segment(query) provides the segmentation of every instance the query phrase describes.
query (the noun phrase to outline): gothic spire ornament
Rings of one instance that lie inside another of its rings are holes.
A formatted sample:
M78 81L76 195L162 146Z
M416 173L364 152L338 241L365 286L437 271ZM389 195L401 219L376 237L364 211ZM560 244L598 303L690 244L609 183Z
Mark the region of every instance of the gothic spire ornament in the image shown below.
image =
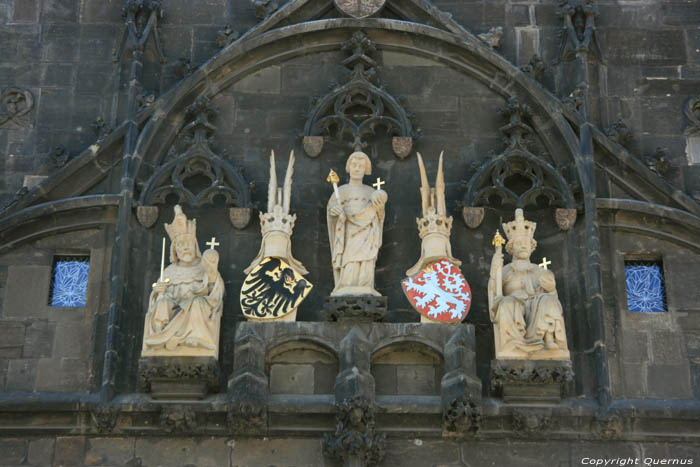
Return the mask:
M417 263L405 273L409 276L401 282L405 294L411 304L421 315L421 322L442 322L459 323L466 317L471 303L471 290L459 268L462 262L453 257L449 238L452 226L453 218L447 216L445 197L445 187L443 171L443 153L440 154L437 174L434 187L430 187L421 155L417 153L421 181L422 217L416 219L421 240L421 256Z
M292 179L294 170L294 151L291 152L285 177L283 188L278 188L274 152L270 156L270 178L268 186L267 213L260 213L260 221L262 236L261 246L258 254L244 272L248 274L241 290L240 299L244 316L251 320L269 320L276 319L295 320L297 308L311 290L313 286L301 276L309 273L303 264L292 256L291 245L291 237L297 215L290 213Z

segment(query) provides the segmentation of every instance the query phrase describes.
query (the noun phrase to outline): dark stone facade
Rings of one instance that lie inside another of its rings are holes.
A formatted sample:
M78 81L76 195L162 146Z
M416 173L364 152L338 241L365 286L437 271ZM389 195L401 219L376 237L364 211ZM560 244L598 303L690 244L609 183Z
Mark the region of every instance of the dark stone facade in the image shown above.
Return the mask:
M0 332L0 465L226 465L237 466L432 465L582 465L584 458L700 459L700 204L700 155L685 154L700 117L691 105L700 93L700 4L694 0L563 2L552 0L388 0L380 11L366 19L347 18L327 0L262 1L226 0L142 2L131 0L0 0ZM139 358L148 291L157 274L164 221L171 221L171 200L152 200L149 194L174 157L188 152L187 126L200 111L207 115L206 145L237 198L182 206L189 217L199 218L199 239L217 236L227 294L222 321L219 366L202 401L153 400L140 382ZM513 207L470 196L499 159L545 171L542 184L557 190L556 202L526 204L525 216L537 223L535 258L550 258L565 316L574 377L557 396L536 404L505 401L492 382L493 337L485 296L493 231L513 214ZM346 43L360 31L372 43L363 89L394 103L384 108L404 120L393 132L362 135L376 175L387 181L389 200L377 270L377 290L386 297L386 310L366 305L357 316L327 322L323 305L332 288L325 208L331 190L324 179L330 168L341 169L351 149L345 142L304 140L314 107L349 82ZM293 149L297 156L291 208L297 217L292 246L316 287L300 309L297 323L245 323L237 299L246 268L261 241L256 209L265 205L267 177L270 149L282 155ZM420 324L398 284L421 251L415 219L421 209L415 151L421 152L432 174L444 149L448 208L453 214L452 248L475 296L465 325ZM661 260L667 289L667 313L627 312L624 261ZM90 255L86 307L58 308L47 305L54 256ZM475 36L503 26L502 44L495 50ZM129 35L128 16L139 33L149 20L158 25L149 33ZM572 29L566 29L567 10L572 12ZM514 157L516 145L529 155ZM556 208L577 214L562 218Z

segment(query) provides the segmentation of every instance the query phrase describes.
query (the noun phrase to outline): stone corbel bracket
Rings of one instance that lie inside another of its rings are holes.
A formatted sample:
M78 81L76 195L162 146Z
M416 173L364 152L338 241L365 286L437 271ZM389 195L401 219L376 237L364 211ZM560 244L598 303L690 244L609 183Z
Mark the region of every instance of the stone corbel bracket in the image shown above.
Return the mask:
M408 114L395 97L388 93L381 84L377 85L373 83L377 64L369 55L375 51L375 46L362 31L358 31L342 45L342 50L351 52L351 56L342 62L349 71L347 83L334 87L331 92L318 100L309 113L303 132L303 144L305 152L311 157L316 157L322 152L325 141L332 138L339 143L344 142L356 152L368 146L366 139L381 129L392 136L392 148L396 156L401 159L407 157L412 150L415 134ZM357 107L364 108L359 116Z

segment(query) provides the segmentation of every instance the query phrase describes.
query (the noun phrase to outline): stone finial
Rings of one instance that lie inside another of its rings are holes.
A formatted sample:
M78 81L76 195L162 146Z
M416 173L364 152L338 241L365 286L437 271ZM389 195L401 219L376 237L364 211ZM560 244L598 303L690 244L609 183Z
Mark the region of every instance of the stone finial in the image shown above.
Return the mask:
M407 277L414 276L426 265L437 260L447 259L458 267L462 262L452 256L450 241L450 234L453 221L452 216L447 216L445 193L445 186L443 170L443 153L441 152L439 159L438 168L434 187L430 187L422 157L419 152L417 156L421 181L420 189L422 204L422 217L416 219L421 240L421 255L417 263L406 272Z
M255 16L260 19L264 19L273 14L280 6L279 1L275 0L252 0L252 4L255 10Z
M621 118L614 123L609 127L605 129L604 133L614 141L620 145L625 146L632 138L632 132L630 128L625 124Z
M63 145L58 145L50 151L48 155L52 160L56 168L61 168L65 166L71 158L71 155Z
M234 30L231 26L227 24L224 28L218 31L217 34L216 43L219 48L223 48L236 41L241 35L238 31Z
M498 26L490 28L488 32L484 33L478 34L478 38L487 43L493 50L500 47L503 35L503 27Z

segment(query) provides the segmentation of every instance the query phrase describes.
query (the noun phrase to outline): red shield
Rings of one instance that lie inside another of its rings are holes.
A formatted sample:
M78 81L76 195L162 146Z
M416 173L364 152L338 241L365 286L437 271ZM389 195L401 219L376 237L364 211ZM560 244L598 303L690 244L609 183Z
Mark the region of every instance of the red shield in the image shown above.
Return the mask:
M402 287L409 301L416 310L432 320L442 322L461 322L467 315L472 301L470 287L458 267L444 259L431 264L414 277L402 280Z

